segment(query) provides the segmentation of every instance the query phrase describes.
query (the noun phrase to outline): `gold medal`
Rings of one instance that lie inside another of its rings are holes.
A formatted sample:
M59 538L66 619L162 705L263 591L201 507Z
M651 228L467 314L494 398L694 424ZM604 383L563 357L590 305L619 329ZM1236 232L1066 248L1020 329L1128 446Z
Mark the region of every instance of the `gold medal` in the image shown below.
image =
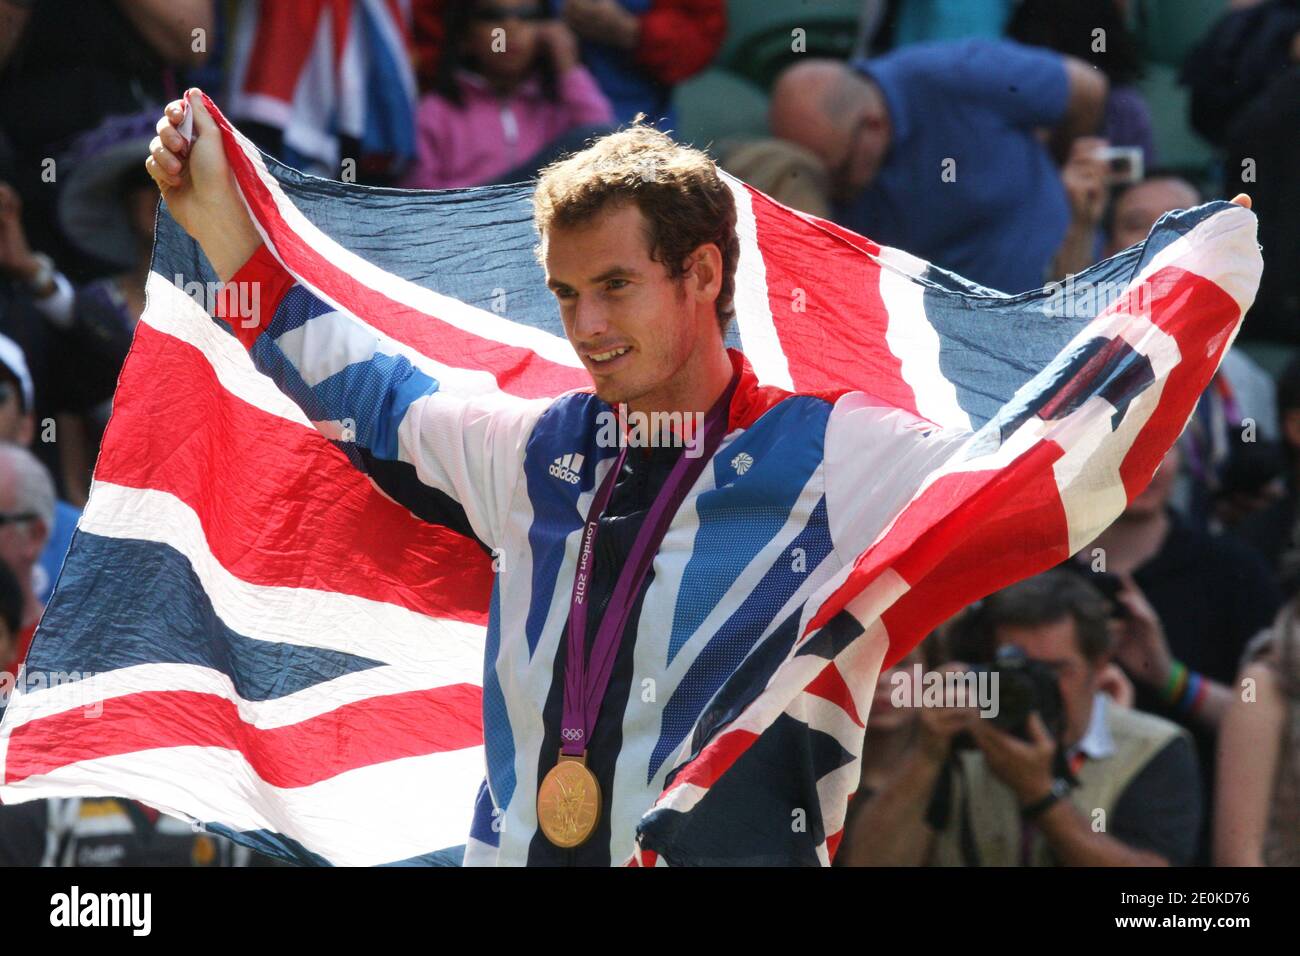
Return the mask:
M568 756L561 754L557 763L546 775L539 788L537 800L537 814L540 828L549 841L559 848L573 848L585 842L594 830L599 819L601 796L599 784L595 776L585 764L585 756Z

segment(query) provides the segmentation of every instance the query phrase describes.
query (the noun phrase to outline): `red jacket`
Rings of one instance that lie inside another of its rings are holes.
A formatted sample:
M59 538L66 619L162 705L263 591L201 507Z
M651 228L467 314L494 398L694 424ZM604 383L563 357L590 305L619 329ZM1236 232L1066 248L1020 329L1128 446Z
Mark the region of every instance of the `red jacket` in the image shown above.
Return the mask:
M640 39L635 57L651 76L663 84L674 85L705 69L714 59L724 40L727 26L725 0L655 0L651 10L642 16Z

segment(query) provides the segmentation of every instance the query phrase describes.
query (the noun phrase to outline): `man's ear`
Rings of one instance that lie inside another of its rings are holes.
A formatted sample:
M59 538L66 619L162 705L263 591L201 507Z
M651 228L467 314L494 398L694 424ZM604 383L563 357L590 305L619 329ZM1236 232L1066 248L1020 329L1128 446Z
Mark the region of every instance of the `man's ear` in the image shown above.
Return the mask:
M720 292L722 283L722 257L719 247L714 243L705 243L695 249L688 258L687 274L690 280L690 289L697 300L711 305L715 302Z

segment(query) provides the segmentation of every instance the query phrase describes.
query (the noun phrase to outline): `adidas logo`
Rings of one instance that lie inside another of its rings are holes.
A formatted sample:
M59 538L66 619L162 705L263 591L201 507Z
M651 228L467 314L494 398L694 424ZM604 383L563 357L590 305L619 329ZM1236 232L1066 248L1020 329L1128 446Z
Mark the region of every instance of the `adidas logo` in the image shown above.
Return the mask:
M557 458L549 467L549 473L553 476L575 485L579 483L581 470L585 457L579 453L572 453Z
M742 475L746 473L754 463L753 457L746 452L740 452L730 462L732 468L736 471L738 475Z

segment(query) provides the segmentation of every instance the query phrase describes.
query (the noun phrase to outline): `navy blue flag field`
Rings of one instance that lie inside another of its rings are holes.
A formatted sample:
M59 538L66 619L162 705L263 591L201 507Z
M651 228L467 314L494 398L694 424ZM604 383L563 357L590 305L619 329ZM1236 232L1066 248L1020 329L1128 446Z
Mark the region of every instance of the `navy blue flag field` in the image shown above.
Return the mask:
M268 278L223 296L199 247L161 210L146 309L121 376L89 503L0 728L4 803L59 796L127 796L266 852L318 864L526 863L535 828L541 730L556 625L547 608L571 582L581 520L552 542L525 500L493 485L512 463L477 418L448 446L445 475L383 453L425 403L466 399L518 422L592 382L566 339L537 259L528 185L422 193L366 188L306 177L262 155L210 105L245 201L266 243L247 269ZM627 717L607 841L612 864L831 863L859 777L864 730L877 675L968 602L1055 565L1093 539L1144 489L1234 340L1262 270L1252 212L1220 201L1163 216L1147 240L1057 286L1013 297L989 292L915 258L784 206L728 176L738 207L737 319L729 343L751 387L716 464L701 481L783 481L789 500L764 502L744 539L718 541L706 506L689 509L681 567L681 594L720 574L753 590L733 606L682 599L642 652L656 675L655 709ZM810 394L869 415L830 420L860 447L854 488L824 476L825 495L851 499L864 548L829 556L820 464L770 460L753 444ZM503 520L535 523L526 552L505 565L467 533L493 522L475 504L501 491ZM573 501L589 501L599 459L532 462L521 438L520 482L577 475ZM332 402L378 387L391 422L333 418ZM807 592L768 568L770 555L793 547L824 576ZM440 520L450 498L465 507L472 529ZM399 366L421 395L386 384ZM269 325L242 321L273 310Z

